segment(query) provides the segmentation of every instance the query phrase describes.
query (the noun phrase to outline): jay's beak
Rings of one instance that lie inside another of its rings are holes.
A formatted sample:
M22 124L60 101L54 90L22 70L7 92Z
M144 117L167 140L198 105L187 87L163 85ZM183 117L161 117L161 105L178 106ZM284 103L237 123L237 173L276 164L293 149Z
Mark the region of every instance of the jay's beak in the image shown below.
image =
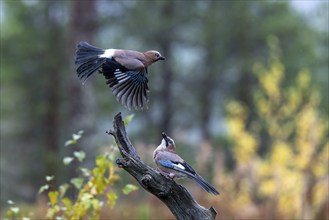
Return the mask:
M162 136L165 141L167 142L168 140L168 138L166 134L164 133L166 132L162 132Z
M166 132L162 132L162 136L165 141L167 147L168 147L168 143L169 141L168 136L164 133Z
M157 59L160 60L165 60L165 57L161 56Z

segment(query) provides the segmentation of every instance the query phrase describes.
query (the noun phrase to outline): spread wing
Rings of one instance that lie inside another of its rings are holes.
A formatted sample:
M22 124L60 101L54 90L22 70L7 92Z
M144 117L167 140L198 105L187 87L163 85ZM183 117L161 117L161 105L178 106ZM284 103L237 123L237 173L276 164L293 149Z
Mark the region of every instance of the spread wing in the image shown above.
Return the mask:
M125 67L113 59L107 59L107 61L103 64L101 72L107 80L107 84L111 87L113 93L116 97L116 99L129 109L133 107L137 109L145 107L148 100L148 96L147 94L149 90L147 85L148 81L147 76L148 73L146 68L139 70L130 70Z

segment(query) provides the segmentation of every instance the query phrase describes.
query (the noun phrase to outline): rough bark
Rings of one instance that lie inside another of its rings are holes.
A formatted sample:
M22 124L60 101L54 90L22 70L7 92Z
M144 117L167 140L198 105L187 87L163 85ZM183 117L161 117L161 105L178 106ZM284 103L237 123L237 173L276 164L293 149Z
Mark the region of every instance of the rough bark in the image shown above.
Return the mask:
M208 220L215 219L217 212L213 207L206 209L197 203L186 189L171 179L164 176L143 162L128 138L120 112L114 117L113 126L114 130L107 131L107 133L113 135L123 158L119 158L116 162L118 166L126 170L129 174L133 176L143 188L157 197L167 206L176 218L180 220L187 219L189 220L194 219L199 219Z

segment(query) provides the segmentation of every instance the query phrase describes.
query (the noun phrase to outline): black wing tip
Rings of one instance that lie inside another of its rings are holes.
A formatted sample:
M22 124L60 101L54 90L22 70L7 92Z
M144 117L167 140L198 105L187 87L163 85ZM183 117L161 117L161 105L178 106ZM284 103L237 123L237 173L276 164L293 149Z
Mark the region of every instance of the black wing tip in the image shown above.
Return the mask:
M192 174L194 174L192 175L196 174L196 172L193 168L193 167L189 165L189 164L184 161L184 163L183 164L186 169L186 171L187 171Z
M134 90L134 88L128 88L124 90L122 95L117 95L116 98L118 102L119 102L126 108L130 111L131 111L133 107L136 110L141 110L148 109L148 105L147 104L149 100L147 96L146 97L142 97L142 101L139 101L139 96L144 92L138 92L138 90Z

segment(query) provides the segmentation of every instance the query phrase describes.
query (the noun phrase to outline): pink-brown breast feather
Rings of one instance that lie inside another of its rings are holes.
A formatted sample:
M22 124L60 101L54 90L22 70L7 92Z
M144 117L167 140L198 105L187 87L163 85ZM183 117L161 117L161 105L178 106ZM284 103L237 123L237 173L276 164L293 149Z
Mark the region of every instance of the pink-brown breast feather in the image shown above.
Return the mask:
M166 151L160 150L162 151L157 151L154 156L154 159L157 160L170 160L175 162L179 162L183 163L184 161L180 156L174 153Z

